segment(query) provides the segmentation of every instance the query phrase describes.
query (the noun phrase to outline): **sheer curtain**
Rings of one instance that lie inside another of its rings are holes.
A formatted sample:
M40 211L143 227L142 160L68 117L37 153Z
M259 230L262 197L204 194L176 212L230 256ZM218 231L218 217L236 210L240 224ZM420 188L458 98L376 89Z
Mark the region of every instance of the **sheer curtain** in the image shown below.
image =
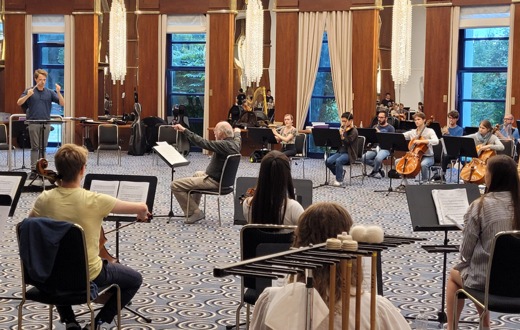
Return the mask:
M298 61L297 92L296 126L297 130L303 128L306 119L318 68L327 14L326 12L305 12L299 14L299 30Z
M351 43L350 12L346 11L337 11L329 13L326 19L326 29L328 36L328 42L331 65L331 71L334 91L339 117L343 113L352 110L352 78L351 73L352 61Z

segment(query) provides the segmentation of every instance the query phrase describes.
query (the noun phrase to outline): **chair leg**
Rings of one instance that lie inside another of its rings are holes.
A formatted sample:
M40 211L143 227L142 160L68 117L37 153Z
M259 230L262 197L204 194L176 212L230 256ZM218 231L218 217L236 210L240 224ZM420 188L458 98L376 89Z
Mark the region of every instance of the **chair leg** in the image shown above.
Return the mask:
M217 195L217 202L218 212L219 228L221 225L221 221L220 206L220 195Z
M305 165L304 161L305 162L304 158L302 158L302 165L303 179L305 179Z
M49 305L49 329L52 329L53 323L52 316L53 318L53 305Z
M100 150L98 147L97 152L97 165L99 165L99 156Z

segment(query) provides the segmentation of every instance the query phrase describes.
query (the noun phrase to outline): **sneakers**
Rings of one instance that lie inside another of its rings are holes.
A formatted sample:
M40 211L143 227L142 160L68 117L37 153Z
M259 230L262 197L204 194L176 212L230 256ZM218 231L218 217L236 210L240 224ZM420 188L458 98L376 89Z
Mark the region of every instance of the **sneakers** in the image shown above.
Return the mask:
M342 186L342 182L340 182L336 180L335 179L332 185L336 187L338 187Z
M74 322L66 322L65 327L66 330L83 330L77 321L72 321Z
M375 177L377 174L377 172L373 171L369 173L368 176L369 177Z
M385 173L382 168L381 170L380 168L379 173L382 179L383 178L385 177Z
M442 179L440 175L441 174L436 173L431 179L430 181L441 181Z
M197 210L190 216L186 219L184 223L187 224L193 224L203 219L205 216L203 212L199 210Z
M405 192L406 188L406 186L402 184L400 184L396 189L397 192Z

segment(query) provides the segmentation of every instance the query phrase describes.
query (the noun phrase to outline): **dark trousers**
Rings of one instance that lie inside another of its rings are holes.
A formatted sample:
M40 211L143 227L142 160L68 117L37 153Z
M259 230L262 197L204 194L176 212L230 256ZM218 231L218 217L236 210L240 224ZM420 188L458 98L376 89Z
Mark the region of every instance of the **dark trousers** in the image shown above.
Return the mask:
M296 155L296 149L295 144L283 144L282 147L282 151L286 156L291 157Z
M130 302L142 284L142 278L141 274L129 267L116 263L110 263L103 259L103 267L100 273L93 282L100 288L113 284L119 285L121 292L121 306L124 307ZM114 293L101 309L96 317L96 321L100 320L106 323L111 323L113 319L117 314L117 297ZM71 306L61 306L56 306L56 307L62 321L71 321L75 320L75 316Z

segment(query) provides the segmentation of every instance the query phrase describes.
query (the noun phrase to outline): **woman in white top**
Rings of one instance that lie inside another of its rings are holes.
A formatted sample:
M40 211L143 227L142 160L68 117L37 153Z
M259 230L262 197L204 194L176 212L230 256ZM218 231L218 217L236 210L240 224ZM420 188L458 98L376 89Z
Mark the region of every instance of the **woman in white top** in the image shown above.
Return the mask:
M329 238L334 237L343 232L349 232L353 222L347 210L337 203L326 202L312 204L301 216L295 234L295 241L293 246L297 248L324 242ZM298 317L303 317L306 306L300 301L291 301L284 298L285 308L269 308L271 303L278 293L282 292L283 288L267 288L259 297L255 305L252 318L251 329L258 330L274 329L269 324L277 323L282 319L286 320L286 328ZM383 330L393 330L397 329L404 330L411 328L400 312L392 303L382 296L377 296L376 309L376 329ZM328 307L329 298L328 292L330 275L328 266L313 270L314 287ZM334 329L341 329L342 318L341 313L341 271L338 269L336 277L337 288L335 297L336 307L334 319ZM361 296L361 319L360 329L370 329L370 294L364 292ZM351 296L349 324L349 329L355 329L355 296ZM328 315L320 314L322 318L317 329L322 330L328 329ZM354 288L357 280L353 266L352 277L352 284ZM304 277L300 275L290 281L297 282L305 281ZM298 314L287 315L290 310Z
M290 160L286 155L279 151L272 151L263 157L261 164L256 188L253 196L246 198L243 202L243 210L244 216L249 223L262 224L296 225L299 217L303 212L303 208L295 199L295 191L291 175Z

